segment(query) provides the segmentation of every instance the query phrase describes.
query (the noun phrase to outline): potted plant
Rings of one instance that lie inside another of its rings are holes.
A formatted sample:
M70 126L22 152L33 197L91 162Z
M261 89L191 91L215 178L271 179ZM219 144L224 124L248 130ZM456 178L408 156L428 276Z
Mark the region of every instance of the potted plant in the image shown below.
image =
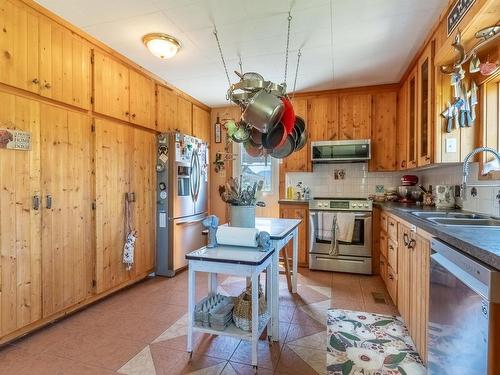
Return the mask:
M265 207L265 203L259 199L262 193L264 181L262 180L246 187L246 188L242 186L242 176L240 175L239 179L231 178L225 183L227 184L219 186L219 193L223 201L230 205L230 226L238 227L255 228L255 206Z

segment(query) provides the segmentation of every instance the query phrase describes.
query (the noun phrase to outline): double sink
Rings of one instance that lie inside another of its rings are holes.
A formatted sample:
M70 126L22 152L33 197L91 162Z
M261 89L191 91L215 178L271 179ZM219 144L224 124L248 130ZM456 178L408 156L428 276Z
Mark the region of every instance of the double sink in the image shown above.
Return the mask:
M496 219L486 215L465 212L443 211L428 212L414 211L411 214L420 218L441 226L452 226L469 227L492 228L500 229L500 219Z

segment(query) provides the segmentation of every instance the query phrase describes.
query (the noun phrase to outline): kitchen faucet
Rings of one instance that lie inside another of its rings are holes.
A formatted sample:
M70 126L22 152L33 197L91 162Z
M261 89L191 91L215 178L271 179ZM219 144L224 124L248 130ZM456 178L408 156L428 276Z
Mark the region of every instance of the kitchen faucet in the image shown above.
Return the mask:
M463 167L463 176L462 183L460 187L460 196L463 200L467 200L467 186L486 187L496 187L500 186L500 185L489 185L485 184L481 185L467 185L467 181L470 170L469 166L471 158L477 154L483 152L491 152L497 159L500 165L500 156L499 152L492 148L483 146L484 147L479 147L475 149L471 152L464 158Z

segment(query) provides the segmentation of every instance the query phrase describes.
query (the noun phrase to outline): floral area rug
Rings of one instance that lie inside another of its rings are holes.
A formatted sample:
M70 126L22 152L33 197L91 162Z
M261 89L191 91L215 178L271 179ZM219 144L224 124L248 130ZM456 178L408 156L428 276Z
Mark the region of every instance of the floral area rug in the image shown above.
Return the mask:
M327 375L415 375L426 374L426 370L403 322L399 317L337 309L329 309L327 323Z

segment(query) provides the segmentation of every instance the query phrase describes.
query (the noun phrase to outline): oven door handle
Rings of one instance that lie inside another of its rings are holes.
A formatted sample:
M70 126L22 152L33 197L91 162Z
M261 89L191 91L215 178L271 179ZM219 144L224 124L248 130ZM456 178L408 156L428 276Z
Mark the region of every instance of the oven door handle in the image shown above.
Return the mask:
M314 212L310 212L309 215L309 229L310 227L309 234L309 253L312 253L315 239L315 235L316 229L314 225L314 218L312 217L316 216L316 213Z
M315 255L316 260L317 259L322 259L329 260L336 259L334 260L338 262L351 263L364 263L365 261L366 260L350 259L346 259L332 258L331 256L327 256Z

